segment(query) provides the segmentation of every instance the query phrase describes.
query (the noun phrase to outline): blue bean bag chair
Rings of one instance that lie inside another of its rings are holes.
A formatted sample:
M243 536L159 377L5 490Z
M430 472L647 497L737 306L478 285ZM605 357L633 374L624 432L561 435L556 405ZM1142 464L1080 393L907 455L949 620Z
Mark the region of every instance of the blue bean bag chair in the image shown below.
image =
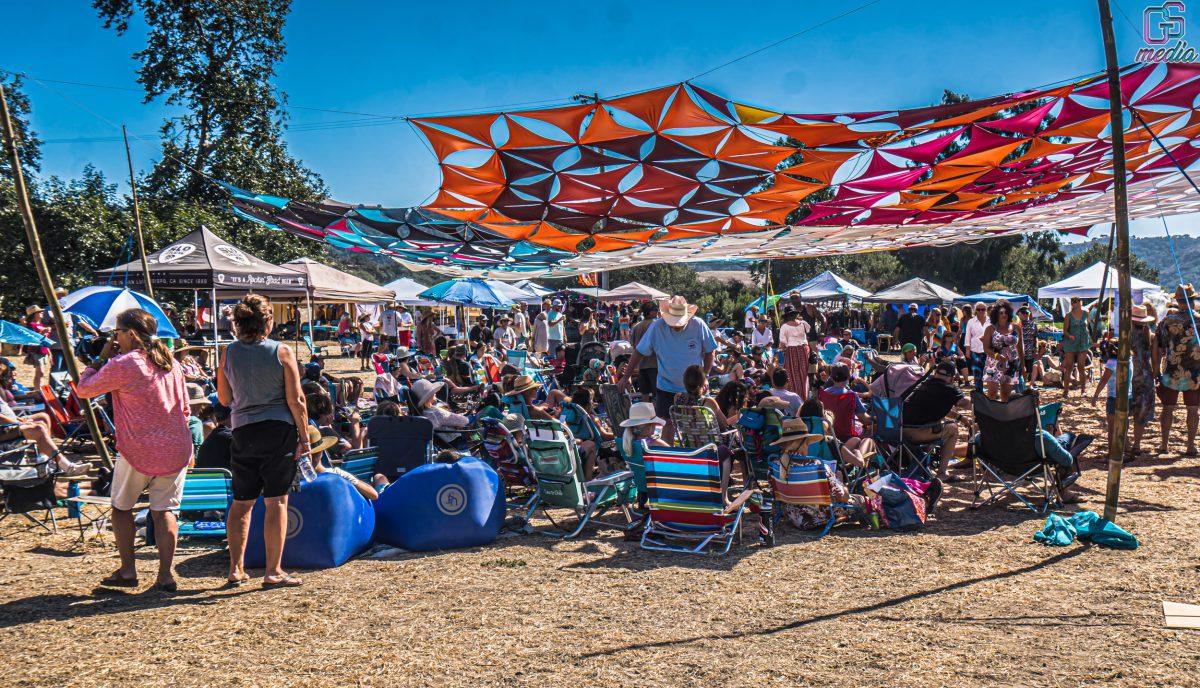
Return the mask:
M504 489L497 473L487 464L476 458L468 457L453 463L439 463L423 465L402 475L375 501L376 519L375 539L379 542L413 551L422 551L483 545L491 542L497 537L504 521L505 511Z
M375 525L375 512L370 504L345 478L324 472L311 483L301 482L300 490L289 495L287 536L282 559L283 566L307 569L319 569L339 566L366 549L371 540ZM263 538L264 503L261 497L252 509L245 563L249 568L262 568L265 564L265 550Z

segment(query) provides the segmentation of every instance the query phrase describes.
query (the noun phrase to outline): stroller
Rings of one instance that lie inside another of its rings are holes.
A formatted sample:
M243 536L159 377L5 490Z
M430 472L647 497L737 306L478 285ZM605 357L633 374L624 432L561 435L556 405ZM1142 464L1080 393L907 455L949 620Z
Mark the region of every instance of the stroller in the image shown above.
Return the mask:
M0 512L0 522L12 514L21 514L34 525L45 529L49 532L57 532L57 526L53 509L56 503L55 494L55 477L58 472L57 464L53 459L37 453L34 443L22 440L0 444L0 486L3 490L3 508ZM42 512L41 519L36 516L37 512Z

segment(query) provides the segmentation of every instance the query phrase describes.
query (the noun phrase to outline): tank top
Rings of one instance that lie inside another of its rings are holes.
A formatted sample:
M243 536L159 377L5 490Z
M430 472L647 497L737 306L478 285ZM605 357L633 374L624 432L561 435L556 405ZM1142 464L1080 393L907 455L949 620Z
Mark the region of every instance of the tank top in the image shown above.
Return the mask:
M286 400L282 366L278 359L279 341L265 339L251 344L238 340L228 346L224 362L224 373L232 391L231 416L231 425L233 429L267 420L275 420L295 424Z

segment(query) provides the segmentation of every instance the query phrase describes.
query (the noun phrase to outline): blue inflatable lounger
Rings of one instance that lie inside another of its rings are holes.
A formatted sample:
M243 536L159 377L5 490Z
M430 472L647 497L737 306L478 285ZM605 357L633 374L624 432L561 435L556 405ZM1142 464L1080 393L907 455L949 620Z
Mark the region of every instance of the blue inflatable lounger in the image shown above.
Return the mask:
M477 546L489 543L497 537L503 524L506 509L503 486L497 472L479 458L467 457L453 463L438 463L422 465L402 475L375 500L376 522L375 539L379 542L413 551L420 551Z
M310 483L301 482L299 491L289 495L287 533L282 560L283 567L318 569L336 567L365 550L370 543L375 526L375 513L370 503L345 478L325 472ZM264 502L260 497L252 511L245 561L248 568L262 568L265 564L265 549L263 539Z

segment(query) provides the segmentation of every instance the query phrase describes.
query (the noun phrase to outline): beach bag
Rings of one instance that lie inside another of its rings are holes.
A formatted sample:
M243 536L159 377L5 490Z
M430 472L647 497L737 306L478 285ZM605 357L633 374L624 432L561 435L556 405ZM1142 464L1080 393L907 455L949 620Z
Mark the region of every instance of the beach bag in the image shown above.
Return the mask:
M924 525L927 517L926 503L923 495L917 492L917 481L907 481L892 473L886 473L868 487L869 491L875 493L869 500L869 510L879 516L881 524L891 530L914 530Z

